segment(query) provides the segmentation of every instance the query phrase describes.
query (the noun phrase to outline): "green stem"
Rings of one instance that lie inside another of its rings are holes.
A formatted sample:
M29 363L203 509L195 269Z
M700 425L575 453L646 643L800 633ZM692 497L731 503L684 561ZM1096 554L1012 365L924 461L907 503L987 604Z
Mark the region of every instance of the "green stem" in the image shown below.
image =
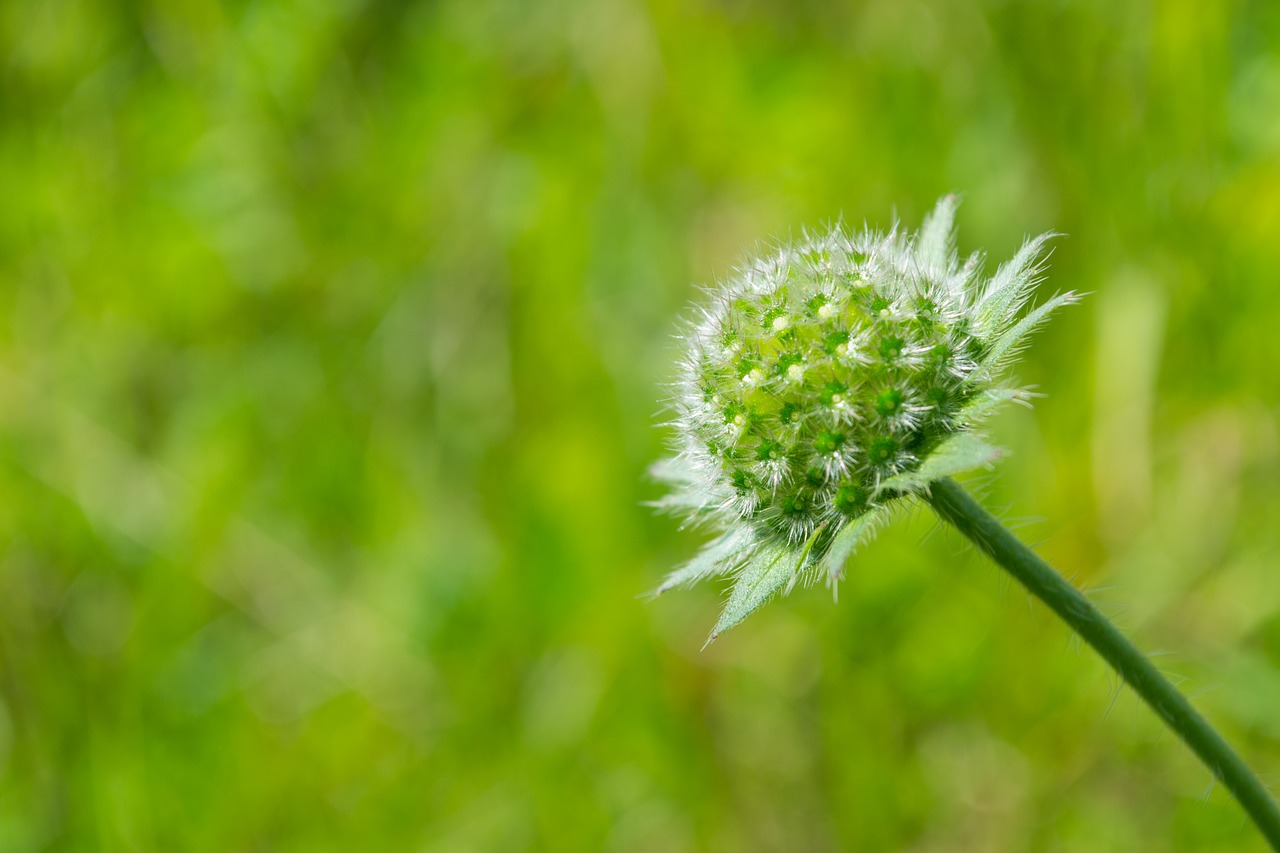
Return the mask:
M1056 613L1118 672L1127 684L1155 711L1234 795L1275 851L1280 851L1280 810L1252 770L1187 700L1127 638L1070 583L1036 555L949 478L933 482L928 500L935 511Z

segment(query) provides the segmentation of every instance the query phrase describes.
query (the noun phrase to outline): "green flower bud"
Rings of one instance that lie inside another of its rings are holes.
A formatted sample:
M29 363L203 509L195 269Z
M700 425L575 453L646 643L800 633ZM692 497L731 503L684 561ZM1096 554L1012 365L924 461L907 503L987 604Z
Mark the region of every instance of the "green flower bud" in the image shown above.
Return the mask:
M722 534L696 558L671 575L658 591L715 574L736 573L736 583L715 634L739 622L781 588L824 575L834 586L855 546L869 536L894 500L925 490L934 479L993 462L999 454L972 431L998 404L1027 396L998 382L1028 333L1055 308L1076 299L1073 293L1060 294L1017 320L1037 280L1047 234L1030 240L988 280L980 277L980 255L959 263L952 245L955 197L942 199L918 233L847 232L840 226L781 245L740 267L732 279L713 290L688 332L675 401L676 454L656 470L674 489L660 504L716 526Z

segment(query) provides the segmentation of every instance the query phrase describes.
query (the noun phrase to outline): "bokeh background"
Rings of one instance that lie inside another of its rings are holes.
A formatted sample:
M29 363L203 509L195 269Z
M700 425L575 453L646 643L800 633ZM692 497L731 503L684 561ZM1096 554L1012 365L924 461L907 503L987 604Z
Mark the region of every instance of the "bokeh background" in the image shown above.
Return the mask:
M991 425L1012 457L973 485L1170 671L1271 782L1280 782L1280 5L1262 2L762 2L755 0L149 2L6 0L0 21L0 850L1261 851L1228 795L1065 628L922 511L907 515L857 558L836 606L823 589L799 591L700 652L724 591L711 586L649 602L640 597L702 539L642 505L660 492L644 475L669 436L659 423L682 308L761 239L825 221L916 224L941 193L961 191L960 249L1005 258L1029 232L1062 230L1041 296L1066 287L1093 292L1040 334L1018 373L1047 396Z

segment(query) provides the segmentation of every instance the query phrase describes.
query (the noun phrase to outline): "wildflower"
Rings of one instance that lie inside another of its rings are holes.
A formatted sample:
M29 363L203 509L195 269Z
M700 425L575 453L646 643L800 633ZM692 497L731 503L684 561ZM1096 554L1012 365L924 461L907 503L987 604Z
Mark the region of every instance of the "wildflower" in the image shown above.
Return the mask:
M685 336L686 349L674 401L675 453L654 470L673 490L658 505L711 525L720 534L693 559L670 575L657 592L712 576L734 575L733 589L712 637L741 621L779 591L823 577L835 588L850 555L885 519L894 502L926 491L932 481L994 462L1000 454L974 431L998 405L1028 396L1000 379L1030 333L1056 308L1078 298L1071 292L1059 294L1018 319L1039 278L1047 234L1031 239L989 279L981 278L979 254L960 264L952 245L956 197L943 198L918 232L847 232L841 225L782 244L766 256L746 263L712 294Z

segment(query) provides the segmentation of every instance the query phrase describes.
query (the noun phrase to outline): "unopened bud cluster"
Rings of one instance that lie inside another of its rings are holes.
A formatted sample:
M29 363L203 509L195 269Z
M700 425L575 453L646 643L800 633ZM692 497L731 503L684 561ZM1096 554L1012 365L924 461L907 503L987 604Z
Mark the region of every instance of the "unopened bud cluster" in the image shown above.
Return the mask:
M784 247L751 265L716 299L691 337L678 422L693 462L719 480L729 513L753 521L799 545L824 524L833 531L843 520L862 515L876 499L879 485L891 475L913 467L938 439L961 427L955 416L980 382L981 342L973 335L963 298L943 276L933 277L914 264L902 264L874 238L849 236L838 229Z
M961 264L951 244L955 198L943 198L919 232L850 232L839 226L783 244L741 267L730 281L714 289L688 332L676 398L677 455L659 470L675 489L663 505L716 521L727 533L663 586L742 568L741 584L792 554L795 574L822 558L843 528L905 494L928 486L912 472L938 477L991 461L976 436L966 446L956 441L997 404L1020 396L995 382L1026 336L1054 308L1076 298L1067 292L1017 319L1036 281L1045 235L1028 241L1014 258L985 279L979 254ZM860 524L856 536L863 537L872 525Z

